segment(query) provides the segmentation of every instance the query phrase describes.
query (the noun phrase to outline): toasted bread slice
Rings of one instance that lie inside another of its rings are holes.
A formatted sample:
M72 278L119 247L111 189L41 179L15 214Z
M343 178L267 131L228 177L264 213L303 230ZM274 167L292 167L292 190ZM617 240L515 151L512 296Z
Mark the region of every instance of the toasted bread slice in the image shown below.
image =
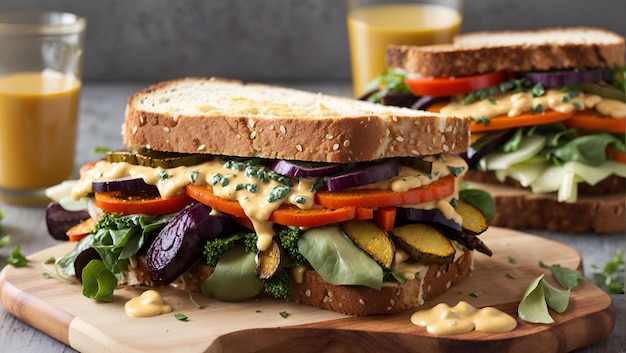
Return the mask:
M449 116L403 108L391 107L339 97L268 85L248 84L233 80L198 78L185 78L157 84L135 94L128 101L123 135L125 144L145 146L156 150L176 152L222 154L231 156L254 157L341 163L375 160L388 157L433 155L446 152L459 153L469 148L469 134L470 118Z
M380 290L362 286L350 286L334 285L324 281L319 274L312 270L307 270L299 275L292 273L292 290L294 295L293 302L309 305L350 315L370 315L399 313L421 305L426 301L430 300L440 295L469 275L473 266L473 252L465 247L462 253L455 257L454 263L440 266L432 265L423 268L421 273L415 279L411 279L402 284L398 282L385 282ZM213 268L199 263L184 274L185 280L172 284L191 292L200 292L202 284L213 272ZM143 286L155 286L146 271L143 257L138 257L135 266L127 268L121 275L120 285Z
M401 68L407 72L428 76L440 76L447 77L472 75L486 72L507 70L514 71L547 70L623 66L625 50L624 37L608 30L586 27L569 27L522 31L478 32L463 34L456 36L453 44L447 45L420 46L392 45L387 48L386 57L387 66Z

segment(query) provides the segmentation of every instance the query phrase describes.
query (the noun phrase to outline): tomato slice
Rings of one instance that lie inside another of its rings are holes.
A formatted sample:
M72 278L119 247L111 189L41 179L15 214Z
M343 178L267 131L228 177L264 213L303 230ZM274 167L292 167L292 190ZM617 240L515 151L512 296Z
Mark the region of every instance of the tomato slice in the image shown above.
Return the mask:
M97 219L89 218L81 222L68 229L66 233L70 242L78 242L93 230L94 230L97 223Z
M211 188L191 184L185 185L185 192L192 198L204 204L229 215L241 218L248 218L238 201L225 199L217 196L213 193Z
M328 209L324 208L314 209L301 209L292 205L282 205L270 215L269 221L280 224L289 226L306 227L314 227L351 220L356 218L356 207L344 207L336 209Z
M601 130L613 133L622 133L626 132L626 117L618 118L606 117L593 110L585 110L583 111L579 111L563 123L568 127L578 127L586 129L586 130L595 131Z
M472 134L477 133L507 129L519 127L540 125L565 121L574 116L578 111L572 111L568 113L561 113L550 109L540 113L531 114L530 112L525 112L517 116L511 117L505 115L501 115L490 118L487 123L478 121L471 122L470 130ZM438 112L445 106L445 103L439 103L428 107L427 111Z
M490 87L496 85L505 80L506 76L503 72L497 71L469 76L457 77L421 77L409 78L405 80L405 84L409 87L413 94L417 96L449 96L457 94L466 93L473 91Z
M411 189L401 192L397 192L390 190L371 189L349 190L331 192L323 190L318 191L315 196L316 203L323 207L332 209L349 206L371 208L378 208L402 205L407 205L436 200L448 196L454 192L454 178L451 174L442 178L436 180L427 186Z
M621 163L626 164L626 153L615 150L616 149L607 148L606 153L614 160Z
M327 209L323 208L311 209L301 209L293 205L283 204L269 216L268 221L288 226L307 227L313 227L350 220L358 217L373 217L373 211L361 210L357 211L357 207L342 207L335 209ZM245 220L248 218L238 201L223 199L217 196L213 193L211 188L195 185L188 185L184 188L190 196L198 201L211 207L221 212L226 213L237 218L240 224L248 224Z
M154 215L171 213L179 211L194 201L186 194L177 195L170 198L162 198L157 194L149 192L122 192L116 191L114 192L96 192L94 195L96 205L103 210L110 213L121 213L125 215L136 214Z

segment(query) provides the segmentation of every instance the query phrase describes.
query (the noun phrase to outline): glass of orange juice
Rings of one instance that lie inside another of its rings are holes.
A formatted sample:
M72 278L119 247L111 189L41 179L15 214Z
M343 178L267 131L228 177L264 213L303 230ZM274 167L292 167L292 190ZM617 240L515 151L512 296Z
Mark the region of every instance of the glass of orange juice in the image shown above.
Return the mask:
M459 32L462 21L462 0L347 0L347 22L351 61L353 88L355 96L360 96L364 91L367 84L371 81L381 72L386 70L385 59L386 46L390 44L407 45L425 45L451 43L455 35Z
M0 201L23 205L39 205L47 202L44 192L45 188L57 184L71 176L73 172L80 93L84 35L86 19L71 13L53 12L2 12L0 16Z

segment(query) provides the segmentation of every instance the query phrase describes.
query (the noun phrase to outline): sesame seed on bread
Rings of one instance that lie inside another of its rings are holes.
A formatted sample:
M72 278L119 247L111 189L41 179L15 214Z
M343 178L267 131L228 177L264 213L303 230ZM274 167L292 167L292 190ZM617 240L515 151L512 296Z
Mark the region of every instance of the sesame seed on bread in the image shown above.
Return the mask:
M442 153L461 153L469 147L469 128L472 118L443 115L404 108L392 107L346 98L263 84L245 84L239 81L224 79L191 77L158 83L131 96L127 105L123 135L124 143L129 146L145 146L156 150L174 152L220 154L224 155L341 163L375 160L390 157L432 155Z

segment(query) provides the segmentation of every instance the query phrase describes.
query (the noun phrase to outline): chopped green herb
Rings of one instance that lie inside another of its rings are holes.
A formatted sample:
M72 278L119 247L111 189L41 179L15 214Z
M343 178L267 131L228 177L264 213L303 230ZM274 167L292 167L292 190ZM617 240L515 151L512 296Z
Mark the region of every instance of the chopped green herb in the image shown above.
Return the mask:
M160 182L163 182L173 176L172 175L172 174L165 172L167 171L161 170L159 172L160 178Z
M113 149L106 147L97 146L93 148L93 153L96 154L105 154L108 152L113 151L111 150Z
M496 101L492 98L489 98L488 101L491 105L496 105Z
M189 321L189 319L187 315L181 313L177 313L173 315L177 320L182 321Z
M506 277L510 279L515 279L515 276L510 273L506 273Z
M281 199L283 199L291 192L291 188L290 187L277 185L273 189L268 195L267 197L267 201L271 203Z
M52 278L52 276L47 272L43 272L42 275L44 278Z
M517 262L517 261L514 257L510 256L508 258L508 262L511 264L516 264Z
M540 104L537 105L533 107L531 107L530 112L531 115L538 113L543 113L543 106Z
M452 198L450 201L450 205L454 207L458 206L459 200L456 198Z
M545 89L541 83L537 83L532 87L531 92L533 97L539 97L544 95L545 93Z
M24 267L28 265L29 261L21 252L21 249L19 245L16 245L13 249L9 258L6 259L6 263L15 267Z
M482 125L488 126L490 122L490 121L487 117L483 116L481 116L475 120L475 123L480 124L484 124Z
M249 183L239 183L235 185L235 190L239 191L240 190L245 189L252 193L256 193L258 189L258 188L257 184Z
M287 318L289 315L287 311L282 311L278 313L280 314L279 315L284 318Z
M578 102L574 102L573 105L577 110L581 110L583 109L580 103Z
M294 197L294 201L299 204L305 204L307 199L305 196L299 195L297 195Z
M12 240L10 235L4 235L4 236L0 238L0 248L2 248L7 246L11 243L11 239Z
M194 170L189 173L189 181L193 184L195 184L197 180L197 177L199 173L199 170Z
M448 165L448 167L447 167L451 174L457 177L465 170L465 167L456 167Z
M217 173L211 177L209 181L211 185L215 186L215 185L219 184L224 187L228 185L230 180L219 173Z
M476 298L480 297L478 296L480 295L476 292L474 291L470 293L469 292L469 296Z
M48 264L54 264L55 260L56 261L55 257L50 257L43 263Z
M621 248L617 248L615 257L604 265L604 267L600 269L595 264L591 264L592 273L596 284L605 291L615 294L624 294L624 256Z

